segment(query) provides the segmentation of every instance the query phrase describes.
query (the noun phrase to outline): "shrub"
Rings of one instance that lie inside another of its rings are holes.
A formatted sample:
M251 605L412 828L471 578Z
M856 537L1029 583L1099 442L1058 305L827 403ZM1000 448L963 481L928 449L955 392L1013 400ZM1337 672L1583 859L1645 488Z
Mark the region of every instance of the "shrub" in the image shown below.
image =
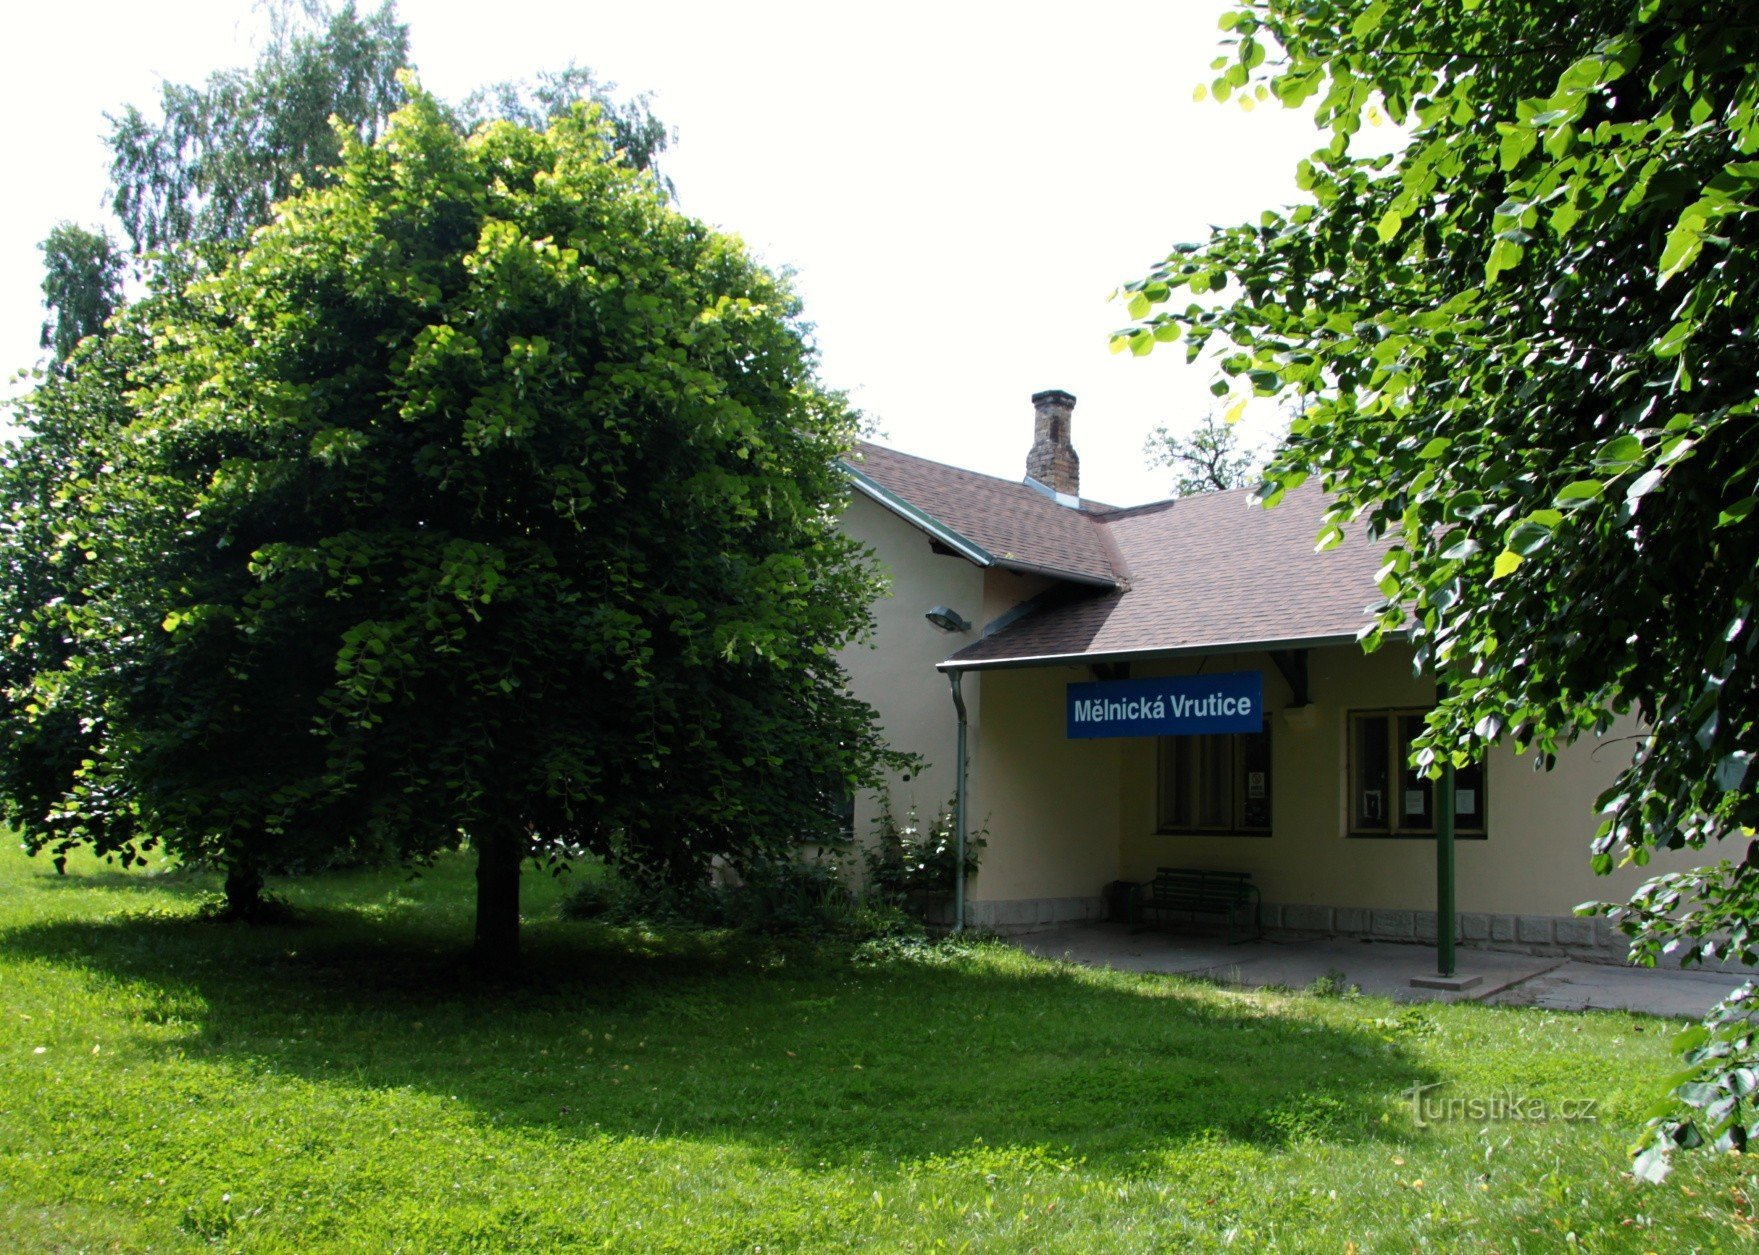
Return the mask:
M1306 988L1306 992L1317 997L1352 997L1359 996L1361 991L1358 985L1349 982L1345 974L1340 968L1332 967L1314 979Z
M729 924L747 931L776 934L797 934L856 939L887 937L920 931L920 926L893 904L876 898L862 898L850 890L834 857L780 860L747 868L741 884L723 889L722 897Z
M883 899L898 904L913 895L943 895L951 892L956 866L956 825L951 805L939 811L932 824L925 828L918 821L916 809L912 806L901 825L895 819L889 795L882 793L880 813L875 826L875 840L864 853L869 889ZM967 879L978 870L981 850L987 845L984 832L967 835L964 872Z
M585 881L565 898L560 909L564 918L597 920L619 926L642 924L705 927L720 924L717 892L707 883L684 882L634 860L614 855L599 865L599 874Z
M726 928L754 934L813 936L854 940L920 934L922 928L890 901L860 898L848 888L834 854L821 854L811 859L785 856L746 865L737 885L681 884L629 860L608 860L601 875L580 885L563 903L562 914L570 919L592 919L618 926L644 924L683 928Z

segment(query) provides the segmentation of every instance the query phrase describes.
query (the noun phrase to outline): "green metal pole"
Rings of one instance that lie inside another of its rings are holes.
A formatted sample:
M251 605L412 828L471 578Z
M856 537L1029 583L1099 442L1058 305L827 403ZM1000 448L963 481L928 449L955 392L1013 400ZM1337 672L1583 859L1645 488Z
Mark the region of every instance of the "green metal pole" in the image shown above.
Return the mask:
M1455 862L1455 769L1450 759L1444 766L1436 791L1437 925L1438 973L1443 977L1452 977L1455 973L1455 893L1456 885Z
M949 673L953 699L957 713L957 733L954 820L956 828L955 837L954 934L962 933L965 925L967 748L967 713L962 694L962 671L954 670Z

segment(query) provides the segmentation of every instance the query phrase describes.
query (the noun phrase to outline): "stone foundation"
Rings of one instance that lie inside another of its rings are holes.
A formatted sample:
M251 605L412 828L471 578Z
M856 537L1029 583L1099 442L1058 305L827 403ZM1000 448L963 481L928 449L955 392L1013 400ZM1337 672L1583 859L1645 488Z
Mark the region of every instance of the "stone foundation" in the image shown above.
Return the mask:
M973 900L966 903L966 922L969 929L1006 935L1014 935L1054 928L1068 923L1105 920L1107 914L1105 899L1096 897L1081 897L1005 900ZM952 921L952 907L949 901L939 910L930 914L927 922L933 925L949 926Z
M1462 949L1478 949L1563 957L1588 962L1625 965L1629 941L1604 917L1553 916L1471 912L1456 916L1456 940ZM1437 939L1437 916L1435 911L1265 903L1261 919L1268 934L1295 939L1306 937L1355 937L1373 941L1434 945ZM1106 921L1106 899L1097 896L1006 900L973 900L966 903L968 929L1011 936L1052 929L1070 923ZM952 902L939 899L924 912L930 927L951 927ZM1734 963L1706 963L1693 970L1759 977L1759 971ZM1195 931L1222 931L1215 917L1198 917Z

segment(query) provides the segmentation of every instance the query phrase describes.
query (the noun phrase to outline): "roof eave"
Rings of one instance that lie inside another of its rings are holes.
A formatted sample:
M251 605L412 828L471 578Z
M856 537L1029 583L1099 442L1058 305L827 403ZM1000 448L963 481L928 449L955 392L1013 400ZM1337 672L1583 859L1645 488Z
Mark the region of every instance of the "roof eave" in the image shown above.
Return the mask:
M841 464L850 477L856 489L892 513L981 568L997 565L998 559L982 547L885 488L844 459Z
M1322 648L1356 643L1360 638L1354 633L1258 640L1221 641L1182 646L1110 651L1100 651L1018 656L962 662L955 655L937 664L937 669L943 671L990 670L1122 662L1155 659L1170 659L1207 654L1261 652L1302 648ZM1397 639L1408 634L1402 629L1387 635Z
M1109 591L1116 591L1126 587L1118 579L1024 562L1008 557L1000 557L995 560L996 564L1004 569L1024 574L1041 575L1059 580Z
M883 507L980 567L997 567L1024 574L1033 574L1114 592L1125 586L1119 579L1026 562L1009 556L997 556L875 481L845 459L841 464L857 489Z

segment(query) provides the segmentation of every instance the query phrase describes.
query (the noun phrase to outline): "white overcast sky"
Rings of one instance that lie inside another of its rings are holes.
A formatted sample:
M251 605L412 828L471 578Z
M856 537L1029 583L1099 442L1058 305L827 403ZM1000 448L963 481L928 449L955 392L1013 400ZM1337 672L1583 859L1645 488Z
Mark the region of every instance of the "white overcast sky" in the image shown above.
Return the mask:
M679 140L663 160L685 211L742 236L768 265L792 268L820 346L824 379L847 392L895 447L1014 479L1023 473L1034 391L1062 387L1079 397L1073 428L1087 495L1126 504L1166 495L1169 474L1146 468L1141 444L1156 425L1189 426L1209 406L1212 369L1165 348L1144 359L1109 354L1106 336L1128 320L1108 294L1184 241L1294 199L1293 164L1318 144L1308 119L1270 104L1248 111L1192 98L1218 48L1215 0L1095 5L894 0L883 5L522 0L402 0L421 80L443 97L575 60L628 91L645 90ZM10 60L0 91L14 175L0 210L0 360L8 374L38 358L40 242L56 221L105 222L105 115L126 103L153 104L163 81L191 81L250 60L262 21L248 0L68 1L17 6L0 19Z

